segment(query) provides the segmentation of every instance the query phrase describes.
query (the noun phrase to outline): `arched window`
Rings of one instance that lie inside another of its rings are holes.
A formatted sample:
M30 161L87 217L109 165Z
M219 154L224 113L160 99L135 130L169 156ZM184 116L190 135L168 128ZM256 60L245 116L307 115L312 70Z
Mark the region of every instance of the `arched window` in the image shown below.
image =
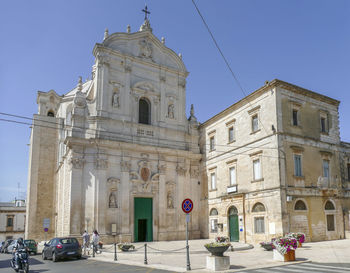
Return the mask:
M238 213L238 211L236 207L235 206L231 206L233 207L230 207L229 211L229 215L237 215Z
M259 202L257 203L253 206L252 212L265 212L265 208L263 204Z
M213 208L210 212L210 216L217 216L218 214L218 213L217 209Z
M335 208L332 202L331 201L327 201L325 205L325 210L335 210Z
M51 111L48 111L47 116L54 117L55 116L53 111L49 110Z
M139 123L146 124L150 124L150 104L148 100L144 98L141 98L139 101Z
M305 203L301 200L298 200L295 204L295 205L294 209L297 210L307 210Z

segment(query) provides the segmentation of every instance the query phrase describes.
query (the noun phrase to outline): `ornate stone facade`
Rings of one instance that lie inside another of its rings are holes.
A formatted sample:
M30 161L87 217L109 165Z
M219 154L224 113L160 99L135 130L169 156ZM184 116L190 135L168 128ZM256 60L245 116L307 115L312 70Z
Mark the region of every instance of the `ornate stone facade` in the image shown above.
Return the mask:
M206 237L207 224L199 219L206 211L205 193L199 178L193 179L193 171L188 173L187 162L193 162L199 167L201 156L199 149L199 129L192 130L185 112L186 101L185 82L188 73L180 57L154 36L147 19L139 32L131 33L129 27L127 33L109 34L106 29L103 42L95 45L93 53L96 58L92 73L93 79L83 83L80 77L77 87L63 96L59 96L54 91L38 93L39 115L35 115L35 123L47 119L51 124L58 123L51 131L38 126L33 126L31 146L28 200L30 209L28 213L26 237L33 239L44 240L41 225L44 218L50 218L49 236L78 236L85 230L91 231L97 229L105 243L113 242L114 238L111 233L111 225L116 224L119 241L137 241L142 239L139 217L144 208L135 207L138 200L152 200L147 218L152 222L147 232L152 234L152 240L173 240L185 238L185 217L183 217L180 204L183 199L191 197L195 202L190 229L190 238ZM48 111L52 111L54 116L47 116ZM198 127L198 121L193 124Z

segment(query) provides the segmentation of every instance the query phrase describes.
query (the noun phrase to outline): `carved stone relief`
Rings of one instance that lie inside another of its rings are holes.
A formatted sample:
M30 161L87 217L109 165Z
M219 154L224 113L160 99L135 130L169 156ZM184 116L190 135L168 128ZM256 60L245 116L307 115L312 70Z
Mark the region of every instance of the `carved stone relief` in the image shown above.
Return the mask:
M108 160L104 158L101 158L97 155L95 158L95 168L98 169L107 169L108 167Z
M128 161L121 161L121 170L124 172L129 172L131 168L131 163Z
M117 200L116 196L116 192L112 191L109 196L109 208L118 208Z
M190 173L190 177L193 178L198 178L199 176L199 166L191 166Z
M175 118L174 111L175 107L173 103L170 103L168 106L168 112L167 116L169 119L173 119Z
M70 159L70 164L71 164L73 168L80 169L82 169L85 161L83 158L79 157L72 156Z
M175 199L175 182L171 181L167 181L169 182L166 182L166 186L167 202L167 209L174 209Z
M139 52L139 57L149 59L153 58L152 57L152 45L151 43L146 40L148 39L141 39L139 43L139 48L140 54Z
M159 175L159 173L153 173L152 175L150 162L148 160L148 155L145 154L142 160L138 162L139 169L136 173L135 171L130 172L130 180L133 184L133 190L132 188L133 193L150 193L150 192L154 193L158 191Z
M185 176L187 171L187 169L183 166L177 165L176 170L177 174L183 176Z

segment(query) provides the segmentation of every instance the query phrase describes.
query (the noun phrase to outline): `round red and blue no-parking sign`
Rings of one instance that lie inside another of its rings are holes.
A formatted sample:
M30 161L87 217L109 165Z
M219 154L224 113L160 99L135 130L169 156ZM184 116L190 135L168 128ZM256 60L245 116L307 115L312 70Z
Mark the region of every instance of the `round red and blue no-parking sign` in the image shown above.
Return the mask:
M191 199L187 198L188 199L184 199L182 203L182 209L186 214L187 212L187 214L191 212L193 208L193 203Z

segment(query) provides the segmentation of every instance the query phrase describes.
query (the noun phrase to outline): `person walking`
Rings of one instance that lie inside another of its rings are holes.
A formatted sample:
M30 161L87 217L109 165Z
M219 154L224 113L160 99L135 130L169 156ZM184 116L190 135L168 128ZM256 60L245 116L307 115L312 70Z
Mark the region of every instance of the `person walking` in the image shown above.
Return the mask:
M86 255L86 250L89 248L90 236L87 232L86 230L85 230L82 236L83 240L83 254Z
M92 235L93 252L93 258L95 254L97 252L97 248L99 243L99 235L97 231L98 230L94 230L93 234Z

